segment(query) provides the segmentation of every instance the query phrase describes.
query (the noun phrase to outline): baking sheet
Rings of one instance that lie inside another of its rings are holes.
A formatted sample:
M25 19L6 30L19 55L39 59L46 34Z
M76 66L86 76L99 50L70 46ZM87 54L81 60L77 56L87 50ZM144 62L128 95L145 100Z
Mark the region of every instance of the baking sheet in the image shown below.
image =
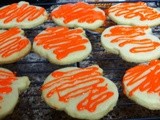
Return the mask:
M41 98L41 94L40 87L43 83L44 79L53 71L60 68L67 67L65 66L59 66L54 64L50 64L47 60L39 56L31 51L28 55L21 60L15 63L6 65L1 65L1 66L9 69L15 72L20 76L27 76L30 78L31 82L30 88L26 92L21 95L18 103L15 109L12 114L5 118L5 120L75 120L62 111L58 111L53 109L46 105L44 101ZM106 53L102 47L100 43L100 34L95 32L89 31L85 31L92 44L93 50L90 56L86 59L81 62L66 66L71 66L86 67L90 65L97 64L104 70L104 76L112 80L117 86L119 90L119 94L120 94L117 106L107 115L102 120L125 120L123 119L143 120L147 119L148 120L160 120L160 111L154 111L148 110L136 104L127 98L122 92L121 81L124 74L126 70L136 65L136 64L127 62L123 60L117 55ZM49 20L42 25L41 25L33 29L29 29L25 30L25 35L32 41L35 36L47 27L56 26L51 20ZM152 28L154 34L160 38L160 26L155 26L157 27ZM116 23L108 20L106 25L100 28L110 27ZM57 4L51 7L47 7L52 4L46 4L47 9L49 13L53 8L57 6ZM150 6L160 8L154 3L148 3ZM111 5L111 3L108 4Z

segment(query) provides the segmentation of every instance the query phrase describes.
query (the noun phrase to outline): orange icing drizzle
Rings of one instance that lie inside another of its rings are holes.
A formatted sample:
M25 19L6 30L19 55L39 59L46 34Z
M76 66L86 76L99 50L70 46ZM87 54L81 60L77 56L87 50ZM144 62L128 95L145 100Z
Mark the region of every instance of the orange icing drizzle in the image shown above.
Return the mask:
M141 21L148 20L153 20L159 18L160 18L160 13L159 13L152 8L147 6L146 3L142 2L138 2L136 3L122 3L118 5L110 7L109 9L109 13L115 12L115 16L124 16L124 18L128 18L128 19L132 18L139 17Z
M66 71L68 72L57 71L53 72L52 75L54 78L54 79L46 83L42 86L42 90L49 89L50 89L46 96L49 98L53 96L53 95L57 93L59 97L59 101L67 103L70 99L82 96L83 95L88 95L84 98L78 103L77 108L79 110L85 110L85 109L91 112L94 112L96 109L98 105L112 97L114 93L110 91L108 91L107 85L106 83L103 87L101 84L106 80L102 77L102 73L99 72L97 67L90 67L86 68L82 68L84 69L79 68L72 70Z
M68 23L72 21L77 19L79 21L77 22L84 23L82 22L92 23L96 21L97 20L103 20L103 21L105 20L105 16L102 12L94 10L96 7L94 5L90 5L86 3L82 2L77 2L79 3L72 4L68 4L62 5L56 10L52 11L51 16L55 17L56 18L64 18L64 23Z
M37 36L34 40L35 42L36 40L37 45L43 45L43 49L44 48L48 50L53 50L53 53L56 54L57 59L62 59L66 57L71 53L73 53L77 51L85 50L86 49L85 44L89 41L86 38L82 37L83 31L82 29L69 29L66 27L55 27L53 28L48 28L42 33Z
M123 79L123 82L128 82L127 85L128 87L132 87L134 84L138 84L137 86L133 87L131 91L130 90L129 94L131 97L134 93L135 92L140 90L141 92L154 93L158 94L160 97L160 60L152 60L148 65L142 64L132 68L128 70L127 71Z
M14 20L16 20L18 22L22 22L27 19L29 21L35 20L36 19L40 16L43 15L43 14L45 10L44 8L38 8L34 6L26 4L21 5L21 6L16 3L9 5L1 9L0 10L0 19L3 19L4 21L4 23L8 23Z
M146 37L145 39L137 38L137 37L146 35L145 31L150 28L146 26L142 27L138 26L127 27L126 25L125 27L121 26L116 26L118 27L115 27L111 29L109 34L105 34L104 37L114 37L112 41L111 39L111 43L115 43L119 44L119 47L122 47L128 44L131 44L136 45L134 44L138 45L136 47L132 47L130 50L130 52L134 53L145 52L149 52L154 50L158 47L160 46L160 43L153 41L150 39Z
M1 95L5 94L9 94L12 90L12 87L11 86L12 82L16 80L16 76L11 72L3 70L0 69L0 100L3 100L3 96Z
M27 46L28 43L29 45L29 40L28 40L25 38L20 37L19 35L21 31L19 28L12 28L10 29L0 33L0 55L5 58L6 57L13 55L15 53L20 51Z

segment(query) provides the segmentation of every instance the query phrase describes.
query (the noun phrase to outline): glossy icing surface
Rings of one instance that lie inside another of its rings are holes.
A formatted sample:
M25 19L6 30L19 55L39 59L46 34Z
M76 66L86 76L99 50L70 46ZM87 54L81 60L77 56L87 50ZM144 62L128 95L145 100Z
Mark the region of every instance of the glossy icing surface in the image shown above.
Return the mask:
M3 58L8 57L20 51L26 47L29 43L29 40L25 38L21 37L21 30L18 28L11 28L11 29L4 31L0 32L0 56Z
M11 86L12 82L16 80L16 77L12 72L1 69L0 70L0 101L3 100L3 96L12 92L12 87Z
M47 98L49 98L53 96L55 94L59 95L58 96L59 101L66 103L67 102L73 98L77 98L80 97L84 98L77 104L77 110L82 111L82 110L86 110L90 112L94 112L96 110L97 106L106 101L114 95L114 92L108 90L108 84L102 85L104 83L105 79L106 78L102 77L102 73L98 70L98 67L94 66L90 66L92 67L82 68L77 68L72 70L64 71L66 72L58 70L52 73L51 75L53 79L53 80L50 81L43 84L42 89L43 90L49 89L49 91L46 95Z
M115 44L119 44L117 45L122 48L123 47L127 46L128 45L133 45L133 47L131 47L129 51L132 53L136 53L149 52L154 50L159 47L160 47L160 42L153 41L152 39L146 36L145 38L144 36L148 34L147 32L146 34L146 30L147 30L150 28L146 26L141 27L143 26L116 26L112 28L109 30L111 31L106 34L104 34L104 36L106 39L107 41L107 38L112 37L113 37L111 41L111 43ZM144 38L142 38L138 37L141 36Z
M143 92L147 92L149 94L158 94L160 97L160 60L153 60L148 64L141 64L126 71L126 73L123 79L123 83L127 84L126 85L126 87L130 87L132 88L129 92L129 96L131 96L137 91Z
M81 23L85 22L90 23L92 23L96 21L97 20L103 20L103 21L105 20L105 16L102 12L94 10L95 8L95 6L94 5L90 5L86 3L82 2L77 2L79 3L72 4L68 4L62 5L57 9L52 11L51 16L57 18L64 18L64 23L66 24L74 20L76 20Z
M36 19L42 15L44 14L45 10L44 8L38 8L35 6L30 5L26 3L21 4L21 5L17 3L16 3L9 5L0 9L0 20L4 20L2 21L7 24L8 23L14 21L12 20L16 20L16 22L22 22L26 20L31 21L32 21Z
M52 50L54 54L55 54L57 59L62 59L66 57L70 54L78 51L85 50L86 48L85 44L86 44L90 41L84 37L82 37L84 31L81 29L69 29L66 27L55 27L51 28L48 28L37 36L35 37L34 42L39 46L43 46L44 49L48 50Z
M118 17L122 16L127 19L135 18L137 17L142 21L149 20L153 20L159 18L160 18L160 12L155 11L153 8L147 6L146 3L142 2L137 2L133 3L123 3L113 6L109 8L109 13L114 13L116 17L117 15L117 17L120 16Z

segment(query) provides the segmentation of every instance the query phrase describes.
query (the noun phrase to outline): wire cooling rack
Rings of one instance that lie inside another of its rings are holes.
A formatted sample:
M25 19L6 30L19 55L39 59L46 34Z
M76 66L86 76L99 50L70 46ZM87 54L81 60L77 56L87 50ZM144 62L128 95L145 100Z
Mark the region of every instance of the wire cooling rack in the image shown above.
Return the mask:
M31 81L31 85L27 91L21 95L18 103L15 109L12 114L6 117L5 120L75 120L62 111L58 111L53 109L46 105L44 101L41 98L41 94L40 87L47 76L53 71L60 68L67 67L65 66L60 66L51 64L45 59L39 56L31 51L28 55L19 61L15 63L6 65L1 65L1 67L7 68L17 73L18 76L28 76ZM120 96L116 107L109 114L105 116L102 120L160 120L160 111L152 111L144 108L136 104L130 100L123 94L121 85L121 81L124 74L126 70L136 65L136 64L127 62L123 60L118 56L113 54L106 53L102 47L100 43L100 34L90 31L85 31L92 44L93 50L89 57L81 62L74 64L68 66L86 67L90 65L97 64L104 70L104 76L112 80L118 87ZM49 20L43 24L33 29L25 29L25 35L33 42L34 37L43 30L48 27L57 26L50 20ZM39 0L40 1L33 4L38 5L45 7L49 13L50 13L53 8L63 3L46 2ZM147 1L146 1L149 6L160 9L159 2L155 0ZM113 2L99 3L95 4L105 9L111 5L116 3L114 0ZM160 26L155 26L157 27L152 28L154 34L160 38ZM100 27L102 29L116 24L108 19L107 25ZM1 5L2 7L2 3L0 3Z

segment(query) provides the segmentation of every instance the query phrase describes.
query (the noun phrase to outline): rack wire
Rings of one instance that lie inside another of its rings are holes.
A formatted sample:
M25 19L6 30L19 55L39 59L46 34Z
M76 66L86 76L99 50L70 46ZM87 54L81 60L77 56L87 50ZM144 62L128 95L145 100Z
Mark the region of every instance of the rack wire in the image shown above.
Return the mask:
M18 76L27 76L30 78L31 82L30 88L26 92L21 95L18 103L15 109L12 114L5 118L5 120L62 120L75 120L62 111L58 111L53 109L46 105L44 101L41 98L41 94L40 87L47 76L53 71L60 68L67 67L65 66L60 66L51 64L45 59L39 56L31 51L28 55L19 61L15 63L6 65L1 65L0 67L7 68L17 73ZM104 76L112 80L118 87L120 96L116 107L109 114L105 116L102 120L160 120L160 111L152 111L142 107L138 105L130 100L123 94L122 90L121 81L124 74L126 70L136 65L135 63L129 63L123 60L117 55L106 53L100 43L100 34L92 31L86 31L87 36L90 40L93 48L93 50L89 57L82 61L71 65L66 66L71 66L86 67L90 65L97 64L104 70ZM50 20L44 23L44 24L32 29L25 29L25 35L33 42L34 37L43 30L48 27L57 26ZM45 7L50 14L52 9L58 5L63 4L61 3L43 2L39 2L34 5L39 5ZM151 6L151 7L160 8L159 2L150 0L151 1L146 0L147 4ZM160 25L152 28L154 34L160 38ZM107 26L101 26L104 28L116 24L109 20L107 22ZM108 2L104 3L110 5L116 3L114 0L114 3ZM102 4L101 2L97 4Z

